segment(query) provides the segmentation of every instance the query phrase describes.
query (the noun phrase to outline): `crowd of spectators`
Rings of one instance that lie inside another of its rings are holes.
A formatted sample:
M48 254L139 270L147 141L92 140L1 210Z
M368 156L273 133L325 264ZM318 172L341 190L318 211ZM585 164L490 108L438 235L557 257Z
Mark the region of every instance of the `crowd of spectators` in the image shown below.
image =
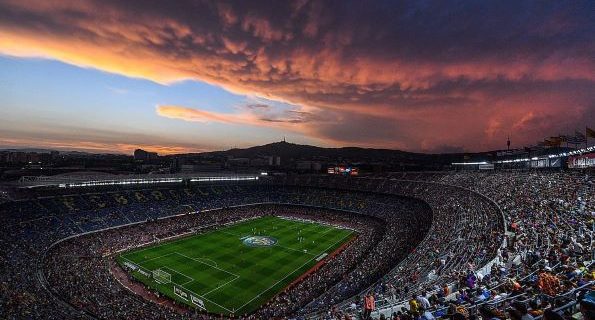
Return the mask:
M191 311L185 312L143 300L116 281L111 271L115 266L110 253L164 237L257 215L270 214L271 204L292 204L328 208L289 210L292 216L311 216L341 224L356 224L361 236L349 247L291 288L279 294L248 319L280 317L346 319L366 316L364 307L368 306L370 316L403 320L442 318L471 319L521 319L562 317L574 312L573 303L580 299L583 313L591 319L595 301L587 292L593 284L593 220L595 216L595 193L592 176L566 172L520 172L402 173L383 177L341 178L302 175L278 178L252 185L189 186L176 188L86 190L52 196L52 192L29 196L28 200L0 204L0 272L0 318L13 319L29 318L60 319L90 316L108 319L147 319L206 318L210 316ZM99 229L104 231L74 238L52 245L62 239ZM252 207L230 208L237 205L267 203L269 207ZM128 224L123 228L105 229ZM175 218L158 219L178 214Z
M156 219L178 213L186 213L193 209L203 213L208 209L255 203L280 203L313 205L353 211L369 211L390 210L395 218L388 224L384 223L373 231L362 232L361 240L350 246L343 253L316 272L299 283L291 290L280 295L260 310L261 314L277 315L295 310L321 293L325 286L320 280L325 280L327 286L341 280L348 271L356 271L356 265L363 261L370 270L379 274L399 262L391 259L377 260L371 253L379 242L386 243L387 230L396 230L394 224L408 222L411 226L410 233L418 238L431 223L431 212L423 202L410 199L352 192L290 187L281 189L267 185L263 186L244 186L206 187L184 190L153 190L115 191L110 194L98 194L68 195L52 198L44 198L18 204L14 203L4 209L21 208L22 222L16 222L15 214L6 212L5 216L7 223L2 226L7 230L17 230L5 233L5 256L15 259L2 265L8 277L4 281L6 293L13 292L14 299L8 299L3 310L9 318L30 314L37 309L47 318L61 318L68 308L46 312L38 302L43 298L48 306L62 300L89 314L106 318L129 318L131 314L145 315L150 314L152 308L163 309L142 301L140 305L147 308L146 313L131 307L138 297L115 299L116 293L127 293L122 287L108 281L113 277L106 268L95 268L109 264L100 258L110 253L112 248L127 244L128 240L122 228L99 232L91 235L110 235L77 247L87 250L86 254L54 254L53 249L46 253L48 247L54 242L69 236L135 222L151 221L135 226L146 232L134 232L134 243L144 243L162 235L170 235L187 231L188 227L176 229L174 224L167 228L151 228L150 225L166 223ZM359 281L349 286L356 286L375 279L368 277L351 277ZM226 222L218 220L210 222L201 220L193 227L213 224L217 225ZM199 215L184 215L174 218L183 222L188 217L203 217ZM400 231L401 238L391 237L395 241L405 241L407 233ZM31 298L31 303L23 303L20 293ZM45 214L27 211L22 208L41 209ZM163 194L186 194L188 197L168 197ZM354 216L373 217L344 212L344 217ZM415 245L415 237L406 243L412 249ZM22 292L17 288L23 284L27 286ZM324 219L323 214L317 214L315 219ZM91 288L108 290L98 293ZM31 254L25 257L15 256L23 253ZM378 205L385 208L376 208L374 201L379 201ZM51 291L50 295L46 294L44 286ZM9 233L22 241L8 237ZM71 240L78 244L80 237ZM37 278L48 279L45 283Z
M503 240L503 225L502 216L497 206L481 195L459 187L414 181L389 181L385 179L359 179L355 180L327 179L312 177L298 177L299 181L284 181L283 183L354 190L368 190L380 194L390 194L415 197L422 200L430 206L433 212L433 220L428 233L419 245L409 250L383 250L394 256L386 258L400 261L397 267L386 270L379 276L380 280L371 288L375 293L377 300L384 299L396 300L405 298L426 288L433 288L457 279L459 270L485 265L492 260ZM344 289L340 283L315 300L302 310L301 315L321 316L320 311L345 300ZM340 310L348 309L361 311L363 299L356 296L340 306ZM376 211L369 214L383 216L387 212ZM353 291L348 291L351 296L358 293ZM386 254L376 254L383 259ZM353 307L351 301L356 301Z
M77 237L53 247L50 251L45 265L48 282L53 291L76 307L106 319L138 317L143 318L153 318L162 308L137 298L116 282L115 278L110 274L110 270L116 267L108 256L115 252L123 250L149 242L153 239L174 234L184 234L195 229L206 230L205 226L214 226L264 215L281 214L288 217L316 219L358 230L359 236L351 246L334 259L349 268L364 257L365 252L384 234L384 225L380 220L361 215L338 213L327 209L295 207L283 207L272 205L256 205L223 209L159 220ZM320 279L307 278L296 287L286 291L259 311L254 317L261 318L266 314L294 308L301 299L307 299L312 290L304 290L303 286L313 282L320 284L325 283ZM333 274L324 271L324 281L330 281ZM170 313L167 318L180 318L187 315ZM317 271L316 278L321 275ZM119 302L112 303L114 299Z
M507 231L503 238L493 235L503 241L496 251L495 259L485 266L480 263L452 268L451 279L447 277L437 282L416 283L413 294L407 285L413 283L404 274L395 281L390 279L379 282L367 292L373 292L376 299L385 302L383 312L377 312L376 317L397 319L440 318L472 319L477 318L519 319L528 320L539 317L560 319L574 315L594 319L595 304L591 298L595 275L592 263L594 258L593 239L595 211L595 189L593 177L580 172L515 172L401 173L382 178L381 185L405 187L409 181L424 181L428 184L439 184L445 187L454 186L475 191L494 201L504 214ZM363 311L364 299L356 297L351 304L343 305L339 308L328 309L322 318L337 318L345 313L355 315ZM418 248L420 256L410 255L414 262L423 260L432 251L423 252L423 244ZM436 273L432 271L420 274L432 279ZM581 301L581 315L577 313L577 301ZM419 192L416 197L424 199ZM423 184L411 183L417 187Z

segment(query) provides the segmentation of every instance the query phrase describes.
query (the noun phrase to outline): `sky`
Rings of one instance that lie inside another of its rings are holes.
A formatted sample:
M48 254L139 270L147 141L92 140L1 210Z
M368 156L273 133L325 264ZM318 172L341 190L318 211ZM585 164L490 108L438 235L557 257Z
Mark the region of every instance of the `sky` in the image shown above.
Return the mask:
M137 147L164 154L218 150L256 145L287 139L291 142L332 147L349 146L388 148L419 152L470 152L505 148L508 135L514 147L530 146L545 138L595 126L595 1L235 1L73 0L0 0L0 147L32 147L99 152L131 153Z

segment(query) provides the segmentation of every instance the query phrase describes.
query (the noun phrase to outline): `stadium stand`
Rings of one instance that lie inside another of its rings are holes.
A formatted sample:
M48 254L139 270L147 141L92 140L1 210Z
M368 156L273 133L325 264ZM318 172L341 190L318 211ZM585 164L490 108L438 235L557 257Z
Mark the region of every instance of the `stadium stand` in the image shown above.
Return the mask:
M474 172L398 173L381 177L351 178L305 175L276 177L245 183L213 183L142 186L91 187L67 189L28 189L21 200L0 203L1 234L0 239L0 317L7 319L62 319L69 318L134 319L168 319L207 318L213 316L166 303L153 303L123 287L116 279L113 272L119 268L111 258L111 252L163 237L184 233L194 227L221 223L255 215L265 215L279 206L289 207L291 216L313 216L319 219L368 225L355 243L290 289L278 295L253 314L238 317L258 319L280 317L334 319L365 317L400 319L504 319L559 318L580 314L586 319L594 319L595 301L590 293L595 275L593 268L593 219L595 215L595 192L592 178L579 172Z

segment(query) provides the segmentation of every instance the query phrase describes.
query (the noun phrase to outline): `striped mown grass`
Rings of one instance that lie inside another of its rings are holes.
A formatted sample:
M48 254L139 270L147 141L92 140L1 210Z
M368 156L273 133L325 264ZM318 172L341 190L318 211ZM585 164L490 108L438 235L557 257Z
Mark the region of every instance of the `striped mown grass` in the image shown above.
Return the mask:
M317 263L325 254L329 254L346 242L354 235L353 231L312 222L291 220L272 216L265 216L254 219L240 222L201 234L194 235L126 252L117 257L118 263L138 268L131 273L137 280L171 298L190 306L197 307L202 303L208 312L218 314L244 314L252 312ZM159 269L170 275L169 280L155 281L152 276L153 271Z

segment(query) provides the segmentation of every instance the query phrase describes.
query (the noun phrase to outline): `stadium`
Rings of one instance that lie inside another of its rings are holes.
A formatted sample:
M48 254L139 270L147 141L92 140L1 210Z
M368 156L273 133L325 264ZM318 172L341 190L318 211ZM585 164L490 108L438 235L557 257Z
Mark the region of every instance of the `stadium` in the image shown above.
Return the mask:
M595 0L550 1L512 0L408 0L256 0L0 0L0 320L595 320Z
M494 318L515 305L539 319L547 307L571 314L593 283L593 237L594 187L592 179L582 171L558 170L535 171L501 170L477 171L407 172L355 177L336 175L284 175L270 176L245 174L140 176L92 175L65 175L22 180L12 193L13 200L1 204L2 236L4 318L156 319L221 318L262 319L334 319L346 316L382 318L397 314L403 317L430 313L437 318L465 314L493 313ZM371 295L374 299L373 311L366 307Z

